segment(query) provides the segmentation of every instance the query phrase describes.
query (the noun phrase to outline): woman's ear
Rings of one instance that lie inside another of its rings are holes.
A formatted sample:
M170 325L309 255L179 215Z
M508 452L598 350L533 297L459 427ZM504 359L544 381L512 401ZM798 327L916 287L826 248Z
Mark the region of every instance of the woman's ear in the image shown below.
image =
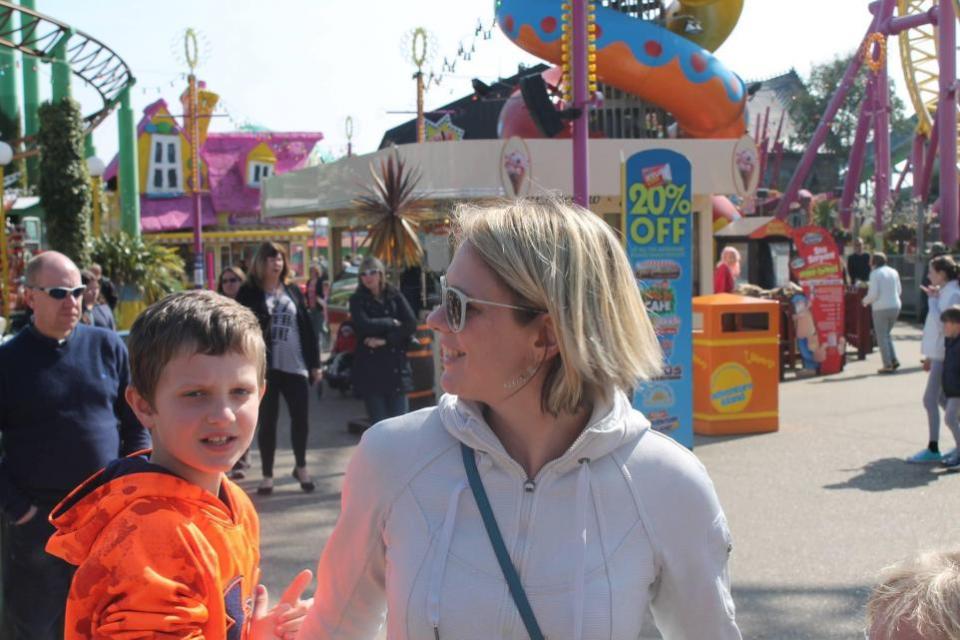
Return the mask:
M535 345L539 349L544 349L545 360L559 354L559 344L555 326L553 322L552 317L548 314L542 314L542 321Z

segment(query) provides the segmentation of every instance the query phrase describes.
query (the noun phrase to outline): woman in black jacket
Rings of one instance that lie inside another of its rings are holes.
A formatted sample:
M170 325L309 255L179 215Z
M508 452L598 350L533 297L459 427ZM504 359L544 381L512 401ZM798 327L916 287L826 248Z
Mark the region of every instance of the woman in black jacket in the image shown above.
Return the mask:
M416 329L416 319L408 302L396 288L386 282L384 264L378 259L368 255L361 263L357 290L349 300L350 314L358 342L352 365L352 383L357 394L364 400L371 424L408 412L407 393L412 390L412 373L405 351Z
M288 261L282 246L272 242L263 242L257 250L247 281L238 292L236 300L251 309L259 319L267 349L267 389L260 406L258 444L261 456L263 478L257 490L259 494L270 494L273 490L273 468L280 394L286 399L291 418L292 442L296 463L292 474L305 492L313 492L315 485L306 468L306 450L308 430L308 386L320 379L320 357L317 338L308 314L303 296L298 287L288 283Z

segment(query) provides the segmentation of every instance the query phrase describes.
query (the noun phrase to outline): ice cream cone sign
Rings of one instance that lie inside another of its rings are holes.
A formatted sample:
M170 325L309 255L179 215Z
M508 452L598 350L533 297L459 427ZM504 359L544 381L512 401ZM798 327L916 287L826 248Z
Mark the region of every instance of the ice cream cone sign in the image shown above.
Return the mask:
M531 186L531 166L529 149L521 137L511 137L505 142L501 153L500 164L500 174L504 192L507 197L523 197L529 194Z
M757 148L753 139L748 135L741 138L737 143L734 149L732 160L733 181L738 196L745 197L752 195L756 190L760 181L759 160Z

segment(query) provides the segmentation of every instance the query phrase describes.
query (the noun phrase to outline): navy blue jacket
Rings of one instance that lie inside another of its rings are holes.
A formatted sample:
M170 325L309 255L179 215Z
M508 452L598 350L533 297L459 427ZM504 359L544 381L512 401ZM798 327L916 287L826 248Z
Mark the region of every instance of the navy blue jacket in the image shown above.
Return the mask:
M410 392L413 388L411 368L405 353L417 328L416 318L408 302L398 290L391 286L386 287L382 299L378 299L361 283L349 300L350 315L357 337L357 344L352 364L351 378L356 394L361 397L372 395L390 395ZM387 344L377 348L370 348L364 344L364 338L376 337L385 339ZM393 320L400 321L398 326Z
M960 397L960 337L952 338L945 338L945 356L943 365L942 382L942 389L945 396L949 398L953 398Z
M90 476L118 457L150 447L150 438L127 404L124 395L129 379L129 362L126 347L116 333L79 323L67 340L60 343L39 333L31 324L0 347L0 431L4 456L0 460L0 506L11 518L18 519L34 504L52 506Z

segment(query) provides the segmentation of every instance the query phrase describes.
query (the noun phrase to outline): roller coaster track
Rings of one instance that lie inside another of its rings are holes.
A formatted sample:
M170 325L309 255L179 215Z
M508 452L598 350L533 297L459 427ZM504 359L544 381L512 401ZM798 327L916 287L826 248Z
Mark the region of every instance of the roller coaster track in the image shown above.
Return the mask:
M938 31L936 26L931 24L901 32L899 38L901 63L909 94L918 118L918 132L928 136L932 130L940 93L939 81L938 44ZM939 0L897 0L897 11L900 16L923 14L931 10ZM954 0L959 10L960 0Z
M0 0L0 46L18 50L43 62L51 62L55 59L53 50L64 37L69 38L66 43L66 59L73 73L98 92L103 101L103 106L97 111L85 116L85 134L93 131L115 108L123 90L135 84L135 79L127 64L112 49L93 37L53 18L5 0ZM17 157L28 157L39 153L34 140L32 136L10 141L16 150L20 144L23 150Z

